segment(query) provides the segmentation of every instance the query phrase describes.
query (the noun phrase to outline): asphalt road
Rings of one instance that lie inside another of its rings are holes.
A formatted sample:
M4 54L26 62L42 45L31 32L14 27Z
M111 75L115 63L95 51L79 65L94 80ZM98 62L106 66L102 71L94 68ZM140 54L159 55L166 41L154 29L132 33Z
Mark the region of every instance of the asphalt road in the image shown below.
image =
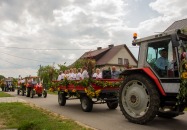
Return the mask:
M83 112L80 105L80 101L78 99L74 100L67 100L66 105L64 106L59 106L58 103L57 99L57 95L52 95L48 94L47 98L40 97L40 98L36 96L33 98L17 95L16 92L8 92L8 93L32 103L56 113L60 114L68 118L78 121L82 123L100 130L183 130L187 129L187 113L184 114L173 119L165 119L157 117L151 122L146 125L141 125L130 123L122 114L119 108L119 107L115 110L109 110L106 104L94 104L92 112Z

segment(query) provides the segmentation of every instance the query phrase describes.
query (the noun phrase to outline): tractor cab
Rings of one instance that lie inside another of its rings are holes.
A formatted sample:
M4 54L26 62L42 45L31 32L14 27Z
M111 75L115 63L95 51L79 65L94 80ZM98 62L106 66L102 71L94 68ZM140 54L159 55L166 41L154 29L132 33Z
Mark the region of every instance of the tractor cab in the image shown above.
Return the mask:
M138 68L142 68L149 67L153 73L158 79L162 86L164 90L164 92L169 94L172 93L178 93L178 92L180 85L180 74L181 76L180 65L182 59L187 58L184 54L187 50L187 33L185 34L183 30L178 30L176 31L164 32L164 33L144 38L135 40L133 42L134 45L138 45L140 46L138 64ZM171 88L170 85L174 86L176 87Z
M140 124L144 124L152 120L157 116L167 118L173 118L179 115L184 114L184 110L187 105L187 96L183 96L185 91L187 91L184 87L182 87L184 90L181 89L181 86L186 86L187 84L187 54L186 56L187 48L187 30L177 30L175 31L170 31L155 35L139 39L137 39L137 34L134 35L133 45L139 45L138 68L125 70L120 74L124 76L124 80L120 87L119 94L119 105L122 112L125 117L131 122Z

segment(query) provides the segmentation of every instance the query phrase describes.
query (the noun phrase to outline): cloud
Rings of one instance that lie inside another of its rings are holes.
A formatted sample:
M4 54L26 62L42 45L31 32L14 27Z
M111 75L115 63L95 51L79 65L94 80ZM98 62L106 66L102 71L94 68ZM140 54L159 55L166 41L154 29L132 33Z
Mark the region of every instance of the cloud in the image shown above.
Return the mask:
M186 18L187 15L186 14L187 9L185 4L183 4L187 1L183 0L169 0L161 1L163 0L158 0L149 4L151 8L159 13L164 17L168 18L168 20L176 18L180 18L182 17Z
M154 34L156 32L163 32L170 24L179 19L186 18L187 8L184 0L173 0L171 1L167 0L163 1L159 0L152 0L148 1L138 0L63 0L25 0L20 2L19 0L10 1L6 0L1 0L0 3L0 44L1 42L0 52L1 56L0 71L3 75L17 77L19 74L24 75L35 75L39 65L45 65L61 64L65 62L69 65L77 59L86 51L95 49L99 46L104 48L111 44L117 45L120 44L124 44L131 45L132 35L134 32L138 32L139 37L142 37ZM5 48L2 46L24 48L34 48L32 49L27 49ZM60 50L49 50L55 48ZM40 48L45 50L35 50ZM136 49L132 49L133 52ZM33 60L27 60L29 59L35 59Z

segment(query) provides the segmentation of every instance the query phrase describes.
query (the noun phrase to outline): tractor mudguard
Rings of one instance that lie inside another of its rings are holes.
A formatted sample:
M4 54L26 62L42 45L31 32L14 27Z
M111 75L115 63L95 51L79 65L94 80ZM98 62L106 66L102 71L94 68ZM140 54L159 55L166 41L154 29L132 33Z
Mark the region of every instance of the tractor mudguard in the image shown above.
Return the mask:
M120 75L127 76L134 73L140 73L145 74L153 80L161 94L163 95L161 96L166 96L166 94L163 88L164 87L162 87L160 82L156 76L149 67L145 67L147 68L142 68L128 69L123 71Z

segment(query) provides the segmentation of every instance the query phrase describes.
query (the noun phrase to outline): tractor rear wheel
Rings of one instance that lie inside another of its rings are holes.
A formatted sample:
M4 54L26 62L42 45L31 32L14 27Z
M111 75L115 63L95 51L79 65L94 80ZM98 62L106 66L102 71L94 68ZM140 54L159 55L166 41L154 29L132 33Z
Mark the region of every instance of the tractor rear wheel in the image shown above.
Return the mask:
M159 107L160 101L158 91L157 92L156 87L153 83L147 76L140 74L132 74L128 76L127 76L124 81L121 87L120 86L119 97L119 105L122 112L125 117L131 122L139 124L144 124L154 119L157 114Z

